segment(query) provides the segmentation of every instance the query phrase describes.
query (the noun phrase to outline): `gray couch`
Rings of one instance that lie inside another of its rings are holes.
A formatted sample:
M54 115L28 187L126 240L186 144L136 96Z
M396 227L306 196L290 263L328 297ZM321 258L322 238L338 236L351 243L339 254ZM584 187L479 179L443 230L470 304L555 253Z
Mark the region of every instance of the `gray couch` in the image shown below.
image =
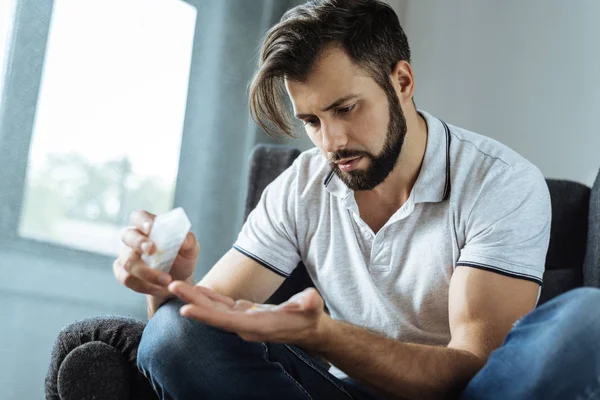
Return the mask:
M45 382L46 398L51 400L122 399L157 399L146 379L137 371L136 364L137 347L146 322L124 317L109 317L96 317L76 322L64 328L59 334L54 347L48 373ZM553 216L550 244L546 262L546 269L540 304L557 295L579 286L591 286L600 287L600 173L591 191L586 185L562 180L547 180L551 195ZM246 208L246 216L256 204L265 186L293 162L300 152L286 147L259 145L252 154ZM291 276L269 300L270 303L279 303L312 283L301 263Z

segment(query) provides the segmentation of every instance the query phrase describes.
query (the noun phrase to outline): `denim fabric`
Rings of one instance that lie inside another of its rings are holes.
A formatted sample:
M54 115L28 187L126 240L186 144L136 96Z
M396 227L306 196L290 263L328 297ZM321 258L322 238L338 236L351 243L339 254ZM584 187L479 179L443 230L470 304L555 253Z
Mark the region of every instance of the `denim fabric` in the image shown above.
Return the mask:
M600 399L600 312L600 290L595 288L580 288L568 292L544 304L517 322L500 348L493 352L485 366L471 381L462 395L461 400L593 400Z

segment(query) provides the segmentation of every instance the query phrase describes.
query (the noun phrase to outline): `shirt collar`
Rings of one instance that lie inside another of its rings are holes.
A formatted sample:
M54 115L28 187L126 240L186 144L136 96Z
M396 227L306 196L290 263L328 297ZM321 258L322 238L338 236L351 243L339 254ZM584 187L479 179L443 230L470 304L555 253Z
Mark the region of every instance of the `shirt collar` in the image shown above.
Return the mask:
M414 199L415 203L426 202L440 202L445 200L449 197L451 188L450 181L450 139L451 141L450 129L446 123L421 110L418 111L425 120L427 124L427 142L425 154L419 175L413 189Z
M333 170L330 170L326 177L324 181L324 185L327 190L332 194L342 199L347 198L352 191L346 185L337 175Z
M424 111L417 110L425 120L427 124L427 142L425 154L419 175L413 189L414 203L425 202L440 202L446 200L450 194L450 141L451 137L449 127L442 121L436 118ZM324 185L330 193L342 199L347 198L351 191L335 173L331 170L324 180Z

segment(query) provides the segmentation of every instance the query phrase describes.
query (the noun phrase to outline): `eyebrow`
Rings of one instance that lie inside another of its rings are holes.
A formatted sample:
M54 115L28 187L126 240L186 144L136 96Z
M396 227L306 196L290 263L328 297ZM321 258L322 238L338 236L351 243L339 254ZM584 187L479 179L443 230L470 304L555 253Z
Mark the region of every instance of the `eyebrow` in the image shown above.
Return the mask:
M338 107L342 104L350 100L358 97L358 95L356 94L351 94L340 98L336 100L328 106L320 111L325 112L329 111L334 108ZM296 118L300 119L304 119L313 116L312 114L295 114Z

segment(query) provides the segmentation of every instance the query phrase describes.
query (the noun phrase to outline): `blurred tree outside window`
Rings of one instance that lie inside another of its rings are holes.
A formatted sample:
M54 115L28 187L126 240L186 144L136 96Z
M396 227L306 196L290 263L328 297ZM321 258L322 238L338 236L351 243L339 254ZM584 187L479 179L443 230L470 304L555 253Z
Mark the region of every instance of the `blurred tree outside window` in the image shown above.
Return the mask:
M172 208L178 169L197 9L181 0L55 0L28 162L26 186L19 227L20 236L114 256L119 250L120 234L123 227L129 225L129 215L133 210L144 209L160 214Z

